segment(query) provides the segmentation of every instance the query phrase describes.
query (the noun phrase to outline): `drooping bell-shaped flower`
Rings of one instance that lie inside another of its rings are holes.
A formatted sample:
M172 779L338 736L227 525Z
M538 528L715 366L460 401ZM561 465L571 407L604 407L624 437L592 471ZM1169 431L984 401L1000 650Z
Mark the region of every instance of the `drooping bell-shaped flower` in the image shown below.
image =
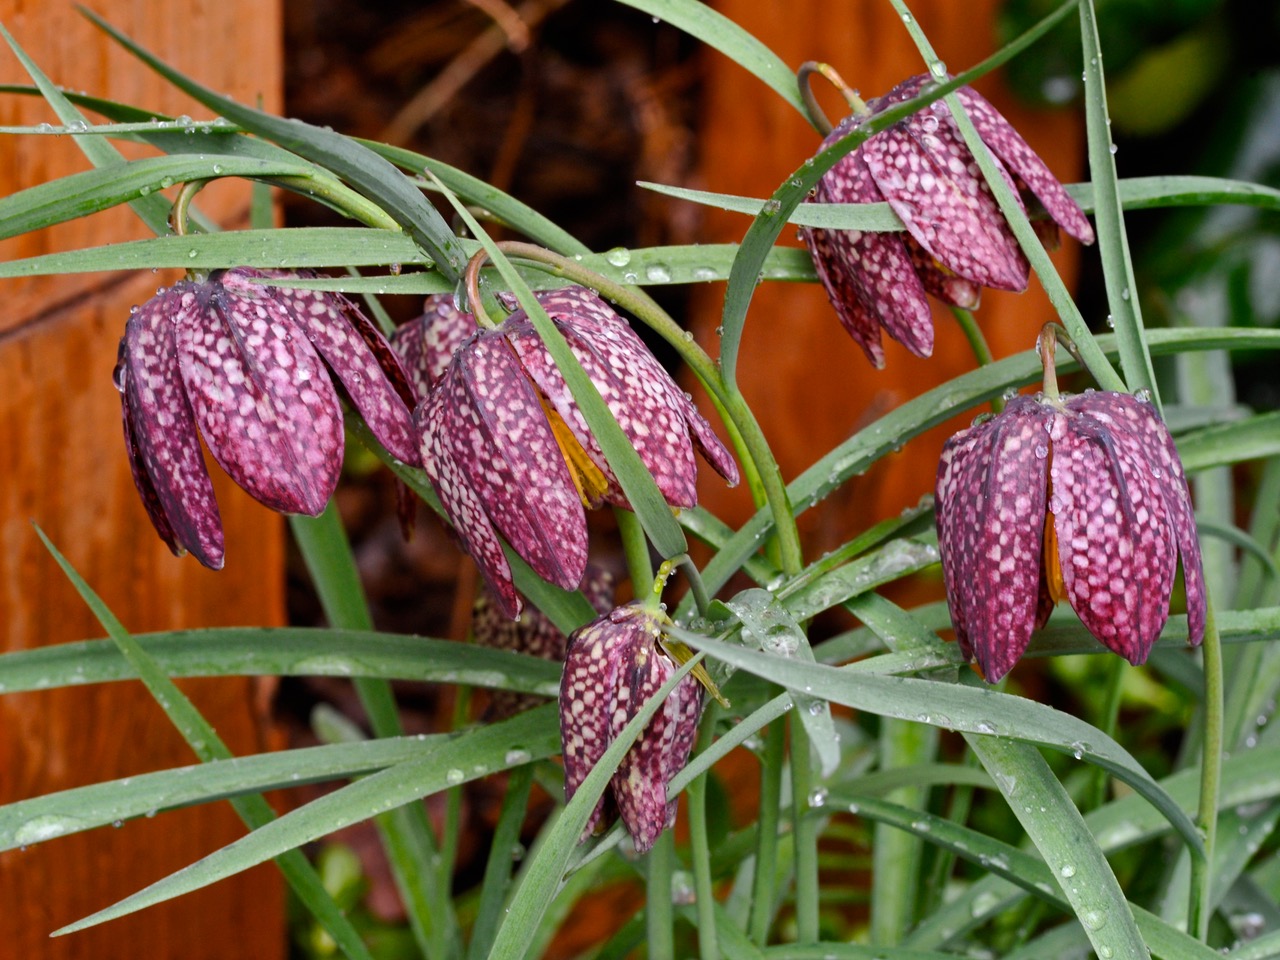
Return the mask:
M414 413L421 439L423 465L459 538L508 616L518 615L521 605L498 535L543 578L566 589L576 589L585 570L587 537L584 507L608 502L630 507L564 382L524 311L516 311L494 330L474 331L453 353L442 374L432 375L442 351L433 347L420 350L431 391ZM736 483L736 463L699 412L626 323L589 289L573 287L539 294L537 298L566 339L670 505L685 508L696 504L695 445L721 475ZM468 315L435 308L421 322L467 323ZM453 335L443 332L432 343L453 343ZM418 334L407 333L403 342L413 343Z
M420 463L407 403L413 399L404 371L386 339L347 299L332 294L261 285L254 280L283 275L245 268L214 272L206 281L181 281L132 311L122 340L114 379L122 395L124 430L134 480L156 530L175 553L190 552L212 569L222 567L224 546L220 518L200 446L201 434L212 455L232 479L263 504L283 512L316 515L323 510L336 485L343 454L343 418L333 375L380 441L400 460Z
M636 603L618 608L577 630L570 636L560 695L560 720L566 783L566 799L570 799L621 731L678 668L658 642L661 635L661 615ZM702 706L703 688L691 674L679 682L625 755L585 828L588 835L617 810L639 853L649 850L663 830L673 824L677 805L667 796L667 784L688 760Z
M806 228L802 230L820 278L843 325L877 368L884 365L880 328L920 357L932 353L933 333L928 294L960 308L976 307L982 287L1020 291L1028 285L1028 264L946 105L940 100L872 136L837 163L821 179L812 198L820 203L870 203L887 201L906 227L906 233ZM965 86L956 92L981 137L993 153L1007 182L1023 197L1035 196L1053 220L1038 229L1041 237L1056 246L1056 224L1084 243L1093 242L1093 230L1080 208L1007 120L977 92ZM845 118L823 142L824 149L882 111L919 94L933 78L923 74L902 83L884 96L867 102L868 111Z
M1180 555L1185 585L1189 642L1197 645L1203 637L1206 604L1200 552L1188 489L1177 451L1165 425L1150 403L1121 392L1089 392L1059 400L1016 396L1000 415L957 434L945 445L937 475L936 506L939 546L952 622L964 654L976 658L987 680L994 682L1007 673L1026 648L1033 630L1043 625L1057 600L1067 598L1084 625L1100 642L1135 664L1144 663L1165 622Z
M499 608L490 589L482 583L476 595L472 619L472 634L476 644L523 653L551 661L564 662L566 650L566 636L539 609L526 607L518 620L509 619ZM589 564L581 586L582 593L594 610L602 616L614 606L614 578L603 568ZM496 721L508 718L544 702L540 696L504 690L493 690L485 716L487 720Z

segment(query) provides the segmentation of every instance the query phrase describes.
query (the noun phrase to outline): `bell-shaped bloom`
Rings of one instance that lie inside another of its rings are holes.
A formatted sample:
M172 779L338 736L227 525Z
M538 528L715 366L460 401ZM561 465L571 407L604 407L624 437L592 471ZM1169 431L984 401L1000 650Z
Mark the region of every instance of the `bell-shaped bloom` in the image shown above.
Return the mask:
M976 307L982 286L1021 292L1028 284L1028 264L945 103L938 101L871 137L837 163L821 178L812 200L823 203L869 203L887 201L906 227L906 233L806 228L802 230L820 278L843 325L876 367L884 366L880 328L920 357L932 354L933 332L928 294L958 307ZM1035 196L1053 220L1037 230L1056 247L1056 224L1084 243L1093 242L1093 229L1081 210L1027 143L990 103L969 87L956 91L975 127L1019 197ZM855 114L842 121L823 142L823 149L887 108L916 96L933 80L926 74L907 80L882 97L868 102L868 114Z
M420 463L408 404L413 399L404 371L386 339L347 299L332 294L260 285L253 280L283 275L238 267L213 273L205 282L181 281L133 310L121 341L114 381L121 392L125 439L135 482L157 532L176 554L189 551L208 567L221 568L224 548L220 516L201 450L200 435L223 470L256 499L277 511L317 515L323 510L336 485L343 455L343 416L332 374L386 449L407 463Z
M1182 561L1190 642L1197 645L1203 637L1206 603L1199 545L1186 481L1176 449L1165 425L1149 402L1121 393L1090 392L1057 401L1017 396L1001 414L957 434L944 446L937 477L936 510L939 545L952 623L964 654L976 658L987 680L994 682L1007 673L1026 648L1033 630L1043 625L1057 600L1067 598L1083 624L1099 641L1134 664L1144 663L1166 621L1179 555Z
M574 632L569 641L559 703L567 801L574 794L625 726L677 669L675 662L660 648L661 620L657 613L635 603L616 609ZM647 851L675 818L676 804L667 797L667 784L687 762L702 708L702 687L691 674L680 681L624 756L587 824L584 836L618 812L639 853Z
M526 608L519 620L512 620L499 609L489 588L482 584L476 595L472 618L472 637L477 644L526 654L548 660L564 662L566 650L566 637L545 614L535 608ZM603 615L614 606L614 577L602 568L589 564L581 586L582 593L596 613ZM508 718L544 702L541 696L504 690L493 690L485 718L494 722Z
M495 330L473 331L438 376L425 373L431 391L415 411L424 467L466 552L473 558L506 615L515 617L522 606L498 534L542 578L567 589L577 589L586 566L587 534L584 508L605 502L630 507L554 362L524 311L516 311ZM574 287L539 294L537 298L567 341L671 507L696 505L695 447L731 484L738 479L736 463L699 412L626 323L589 289ZM429 310L424 322L466 323L470 317L443 309ZM437 347L424 347L420 354L430 366L441 354ZM442 331L431 343L451 344L452 336Z

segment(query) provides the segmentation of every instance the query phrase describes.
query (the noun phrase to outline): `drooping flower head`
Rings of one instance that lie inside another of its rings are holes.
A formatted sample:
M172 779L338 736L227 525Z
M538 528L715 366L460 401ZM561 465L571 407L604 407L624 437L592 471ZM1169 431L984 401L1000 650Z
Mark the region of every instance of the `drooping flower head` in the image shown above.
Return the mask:
M1203 637L1206 606L1200 552L1187 484L1173 441L1151 403L1120 392L1088 392L1061 400L1015 397L1001 414L956 435L945 445L937 476L936 503L939 546L953 626L965 655L976 658L987 680L994 682L1008 671L1025 650L1033 630L1043 625L1056 601L1065 597L1088 630L1102 643L1135 664L1144 663L1166 621L1179 555L1185 582L1189 642L1197 645Z
M933 331L927 293L958 307L976 307L982 287L1021 291L1028 283L1028 264L945 103L938 101L871 137L832 167L819 182L813 200L823 203L869 203L887 201L906 227L906 233L806 228L802 230L820 278L843 325L877 368L884 365L880 328L920 357L932 353ZM1093 230L1080 208L1007 120L977 92L964 86L956 92L984 142L990 148L1007 181L1022 197L1035 196L1055 223L1086 244L1093 242ZM824 149L885 109L918 95L933 79L927 74L908 79L881 98L868 101L868 113L850 115L823 142ZM1056 226L1037 227L1043 238L1056 245Z
M336 486L343 453L343 418L331 372L380 441L396 456L409 463L420 463L407 402L413 400L403 369L384 337L347 299L332 294L260 285L253 279L283 275L246 268L214 272L206 281L181 281L132 311L122 340L114 379L121 393L125 437L134 479L155 529L175 553L189 551L208 567L221 568L224 548L220 517L200 447L200 434L218 463L240 486L265 505L287 513L320 514Z
M431 391L415 412L415 424L421 435L423 465L466 552L473 558L507 616L518 615L521 605L498 535L543 578L566 589L577 589L586 565L587 534L584 507L608 502L629 509L629 505L559 372L526 314L520 309L493 330L475 331L456 349L443 373L431 380ZM568 343L670 505L685 508L696 504L694 447L731 483L737 480L736 463L699 412L626 323L589 289L573 287L539 294L538 299ZM434 322L463 323L468 315L438 309L427 314ZM443 332L438 342L452 342Z
M658 613L635 603L615 609L576 631L570 637L560 696L560 717L567 800L573 795L624 727L677 669L675 662L660 648L661 620ZM675 822L676 804L667 797L667 784L688 760L702 706L703 688L691 674L679 682L626 754L586 826L587 836L617 810L639 853L649 850L663 830Z
M475 642L480 645L518 652L562 663L566 653L566 637L545 614L535 608L526 608L518 620L512 620L500 610L490 589L482 582L473 607L472 634ZM613 607L614 581L612 575L602 568L589 564L581 586L582 593L596 613L603 615ZM493 690L485 717L492 721L506 719L543 702L544 698L535 695L503 690Z

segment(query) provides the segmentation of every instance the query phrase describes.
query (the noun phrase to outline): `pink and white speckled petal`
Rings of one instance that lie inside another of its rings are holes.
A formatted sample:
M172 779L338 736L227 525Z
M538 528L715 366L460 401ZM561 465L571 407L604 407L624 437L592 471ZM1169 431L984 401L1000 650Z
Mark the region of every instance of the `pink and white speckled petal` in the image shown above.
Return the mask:
M1094 230L1083 212L1040 158L1011 124L983 97L972 88L962 87L956 92L983 141L1027 187L1046 209L1052 219L1075 238L1086 244L1094 242Z
M175 328L179 365L186 391L211 453L226 472L260 502L279 511L319 515L336 485L342 460L343 436L340 406L326 370L310 344L297 333L285 307L269 296L243 297L215 282L203 284L180 284L184 305Z
M619 707L619 676L636 640L634 626L616 624L607 613L570 635L560 691L559 706L566 800L570 800L613 741L613 718ZM586 823L583 839L590 835L600 821L606 804L603 796Z
M740 478L738 466L732 454L691 400L683 397L685 406L685 420L695 447L702 456L731 487L736 486Z
M1151 403L1126 394L1094 391L1074 397L1066 403L1069 409L1092 417L1111 426L1112 436L1126 463L1140 465L1154 482L1182 562L1188 619L1188 639L1194 646L1203 639L1206 604L1201 556L1195 520L1185 474L1174 443L1166 426ZM1172 585L1163 595L1166 606Z
M446 423L445 396L444 391L435 391L414 411L415 426L420 436L424 469L465 552L472 558L503 613L510 618L519 616L523 600L513 584L511 571L502 546L477 494L455 460Z
M925 292L950 305L971 310L979 306L982 286L974 282L946 271L908 234L904 241L916 273L923 285Z
M1007 673L1024 651L1034 628L1038 606L1049 440L1046 429L1052 414L1031 398L1014 397L1003 414L950 441L944 451L937 484L939 544L950 604L960 611L958 635L962 629L987 681L994 682Z
M648 852L674 815L674 804L668 804L666 788L669 762L677 727L672 710L679 705L668 698L623 758L611 781L620 816L639 853ZM624 666L619 678L620 706L624 687L628 694L626 716L621 709L615 711L612 734L615 739L623 727L671 676L675 668L649 637L648 642L636 643L631 663Z
M943 104L935 104L870 138L859 150L877 186L919 244L951 272L987 287L1021 291L1027 286L1029 268L973 158Z
M224 287L236 296L251 302L268 296L282 305L296 330L307 338L341 383L351 401L381 444L400 460L411 465L420 465L419 454L412 430L410 404L414 396L397 355L374 325L346 298L330 292L281 287L262 287L251 278L264 276L285 277L282 273L239 268L227 271L220 280Z
M586 523L582 505L557 442L537 396L504 336L495 334L477 338L466 351L459 353L436 389L445 395L445 423L451 450L495 527L539 576L566 589L576 589L585 571L587 547Z
M888 333L918 356L929 356L933 345L932 317L923 286L914 268L900 233L806 230L801 230L817 267L819 276L842 323L877 367L884 365L879 330L882 325ZM822 178L815 192L814 201L824 203L866 203L883 201L860 150L843 158ZM825 146L857 125L847 120L823 142Z
M1102 643L1135 664L1144 662L1166 619L1176 554L1166 508L1145 463L1132 461L1116 440L1116 432L1108 425L1071 409L1055 417L1053 430L1052 501L1063 581L1073 608L1088 630Z
M455 353L470 339L477 334L477 325L472 315L456 308L452 294L434 294L426 298L422 315L397 328L392 335L391 344L400 356L419 399L424 399L445 370Z
M213 489L204 461L193 414L177 365L173 329L179 313L192 310L192 301L186 297L185 283L150 300L130 316L122 343L116 384L121 388L124 434L134 481L158 534L176 554L189 550L203 565L220 570L224 557L224 539Z

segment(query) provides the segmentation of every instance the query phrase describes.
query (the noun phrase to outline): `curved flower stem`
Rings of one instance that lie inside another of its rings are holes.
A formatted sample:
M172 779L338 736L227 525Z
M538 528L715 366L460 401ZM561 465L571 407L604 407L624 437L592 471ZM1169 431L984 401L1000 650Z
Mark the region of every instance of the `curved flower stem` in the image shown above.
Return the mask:
M371 228L403 232L399 224L379 206L334 178L323 176L285 177L271 178L268 182L315 200Z
M206 178L184 182L171 208L169 216L169 226L175 236L186 236L188 232L188 221L190 205L194 197L209 181Z
M664 829L647 855L648 872L646 886L646 929L649 960L674 960L674 915L672 899L672 876L675 857L673 832Z
M1203 645L1203 668L1205 681L1201 773L1197 824L1204 836L1205 857L1203 861L1193 855L1191 859L1191 896L1188 929L1202 941L1207 942L1209 920L1212 914L1212 867L1215 847L1222 767L1224 692L1221 644L1212 597L1207 597L1205 631Z
M871 113L857 91L851 89L835 69L827 63L816 61L805 61L797 71L797 81L801 98L807 117L813 126L824 136L830 133L834 128L814 96L811 85L811 76L816 73L824 77L838 89L854 114L867 115Z
M693 560L686 554L680 561L680 565L689 583L690 589L694 599L695 606L699 614L703 616L707 614L711 599L701 578L701 574Z
M488 253L482 249L475 253L468 262L463 275L463 280L467 294L469 308L478 325L485 329L492 330L497 328L498 323L492 320L485 311L479 287L479 274L482 267L488 260Z
M707 825L707 772L692 780L686 790L691 860L694 878L695 901L698 920L697 926L700 960L719 960L720 956L715 911L715 900L710 861L711 856ZM710 702L705 711L698 731L694 756L706 750L712 742L718 708L716 702Z

